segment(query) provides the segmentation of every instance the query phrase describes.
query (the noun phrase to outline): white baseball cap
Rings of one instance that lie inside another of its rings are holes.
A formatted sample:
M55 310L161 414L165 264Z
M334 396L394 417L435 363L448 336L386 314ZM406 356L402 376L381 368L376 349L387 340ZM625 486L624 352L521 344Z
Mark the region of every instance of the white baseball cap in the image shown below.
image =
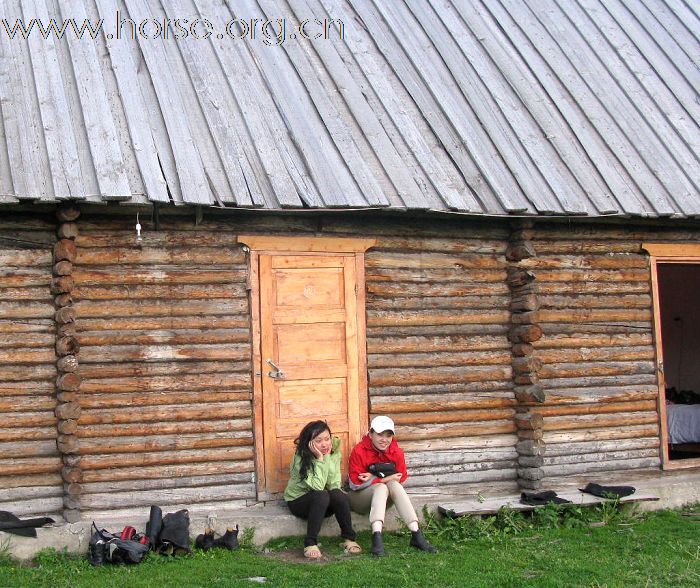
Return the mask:
M388 430L395 434L395 427L394 423L392 419L386 416L376 416L371 422L370 429L377 433L381 433Z

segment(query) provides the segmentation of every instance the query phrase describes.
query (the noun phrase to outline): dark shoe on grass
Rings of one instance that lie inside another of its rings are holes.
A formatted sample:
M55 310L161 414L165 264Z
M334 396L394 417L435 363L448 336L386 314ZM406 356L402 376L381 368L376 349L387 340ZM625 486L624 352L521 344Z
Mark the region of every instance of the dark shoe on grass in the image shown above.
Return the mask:
M371 553L376 556L380 557L385 555L383 540L381 532L374 532L372 535L372 542Z
M237 524L235 530L232 528L228 528L224 535L218 539L214 540L214 547L222 547L231 550L236 550L239 546L238 538L239 528Z
M432 553L436 553L437 549L428 542L420 530L411 533L410 546L414 547L420 550Z

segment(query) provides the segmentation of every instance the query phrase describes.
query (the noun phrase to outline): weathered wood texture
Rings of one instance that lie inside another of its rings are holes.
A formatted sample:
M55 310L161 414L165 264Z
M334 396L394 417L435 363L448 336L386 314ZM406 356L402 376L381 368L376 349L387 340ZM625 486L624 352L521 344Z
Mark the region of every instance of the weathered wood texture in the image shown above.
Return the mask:
M537 255L529 267L537 276L540 307L538 313L544 336L533 344L537 357L541 360L540 383L547 396L546 403L532 410L544 416L543 439L547 446L542 467L548 485L563 476L595 474L606 471L657 467L659 463L659 437L650 273L647 256L640 249L641 241L697 241L700 235L691 231L674 232L594 225L569 226L537 223L533 240Z
M81 409L78 425L81 465L81 506L88 512L154 504L165 505L254 499L250 321L246 287L246 259L229 225L194 226L194 217L168 220L167 227L157 233L152 223L141 218L143 241L136 243L135 218L82 215L73 274L75 285L72 295L78 318L76 337L80 345Z
M56 377L55 331L53 317L55 311L50 287L52 280L52 246L55 241L55 221L51 215L27 215L4 212L0 221L0 509L26 515L47 513L53 515L62 512L62 483L60 475L62 464L56 444L57 433L54 411L56 407L55 383Z
M505 257L507 229L466 224L459 233L451 234L429 224L404 230L400 235L391 234L400 226L388 224L363 234L377 238L377 246L366 253L367 328L370 416L387 413L396 421L398 439L406 451L411 477L406 484L421 491L430 491L458 485L470 491L485 490L494 485L515 488L517 462L514 414L515 401L512 390L510 344L508 340L509 302Z

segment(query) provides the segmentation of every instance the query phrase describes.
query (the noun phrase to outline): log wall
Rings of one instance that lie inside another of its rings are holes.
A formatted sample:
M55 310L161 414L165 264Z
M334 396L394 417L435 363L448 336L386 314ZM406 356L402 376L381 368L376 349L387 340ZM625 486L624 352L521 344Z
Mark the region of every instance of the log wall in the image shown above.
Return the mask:
M427 224L363 225L363 234L377 238L377 245L366 254L367 327L370 415L389 414L397 423L397 435L406 453L411 477L406 484L416 491L465 493L514 490L517 462L510 346L508 339L509 317L509 294L506 278L507 227L462 224L458 226L445 222L438 226Z
M537 256L527 261L537 278L539 302L539 323L545 335L535 344L536 355L541 362L540 381L546 394L545 405L533 409L542 415L546 448L543 467L548 485L565 476L586 477L627 470L659 467L659 440L658 393L653 332L653 313L649 261L641 246L642 241L679 242L698 239L698 233L674 232L638 228L614 228L597 225L567 226L537 223L533 241Z
M57 434L55 411L56 405L55 382L57 374L56 369L54 314L54 298L50 290L52 275L52 247L56 240L56 224L53 215L9 213L5 211L0 218L0 510L7 510L20 515L47 514L55 517L63 510L61 469L62 463L56 444Z
M81 377L79 435L82 473L81 503L84 517L92 511L157 504L171 508L176 505L223 502L231 505L255 499L253 451L250 326L246 284L246 260L230 226L195 226L194 217L164 222L157 233L152 221L141 218L143 240L136 242L135 218L82 215L74 274Z

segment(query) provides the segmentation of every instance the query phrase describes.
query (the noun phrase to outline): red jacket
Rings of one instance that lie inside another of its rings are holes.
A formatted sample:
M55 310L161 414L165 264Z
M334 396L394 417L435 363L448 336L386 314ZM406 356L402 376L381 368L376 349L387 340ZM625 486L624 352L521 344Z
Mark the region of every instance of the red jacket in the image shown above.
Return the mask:
M364 472L368 472L368 466L374 463L385 462L395 462L397 473L402 473L400 482L404 483L408 476L405 461L404 451L399 447L395 437L391 442L386 451L382 452L375 447L372 442L369 434L365 434L361 441L352 449L349 460L349 474L350 488L353 490L358 490L374 483L379 483L380 479L375 477L371 481L363 483L359 478L358 475Z

